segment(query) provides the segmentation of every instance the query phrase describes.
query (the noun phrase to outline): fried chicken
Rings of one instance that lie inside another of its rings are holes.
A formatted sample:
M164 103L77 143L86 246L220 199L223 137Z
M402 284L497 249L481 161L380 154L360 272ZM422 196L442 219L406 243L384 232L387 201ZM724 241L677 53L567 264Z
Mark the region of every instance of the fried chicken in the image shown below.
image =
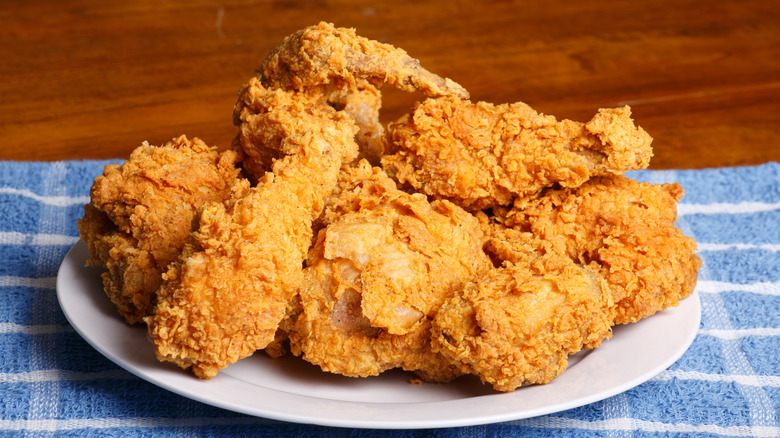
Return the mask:
M382 158L382 164L387 173L406 187L441 199L447 199L471 211L509 204L515 199L535 196L544 188L558 184L564 187L577 187L594 176L620 173L646 167L652 154L651 137L631 121L629 108L603 109L586 124L567 120L558 121L553 117L540 114L524 103L496 105L483 102L473 103L463 99L449 96L426 100L417 106L413 113L388 126L388 154Z
M477 219L446 200L429 203L423 195L401 192L382 171L362 161L358 166L344 171L335 195L330 198L324 213L317 241L308 258L305 283L300 292L301 310L289 334L292 352L328 371L354 377L372 376L396 367L416 372L426 380L448 381L460 374L450 363L430 350L430 323L443 301L470 280L491 268L492 264L482 249L484 237Z
M301 91L332 84L338 89L356 90L358 79L363 79L378 87L385 83L406 91L420 91L429 96L439 96L452 95L468 99L468 92L457 83L447 78L442 78L422 68L419 61L411 57L402 49L359 36L351 28L337 28L332 24L323 22L291 34L267 56L258 71L264 86Z
M235 151L219 152L196 138L191 141L182 136L160 147L144 144L133 151L128 160L120 166L112 164L105 167L103 175L96 178L91 189L91 203L86 205L84 217L77 222L81 238L86 242L91 256L90 263L107 268L103 275L104 290L128 323L133 324L141 321L151 310L155 300L155 291L162 282L162 273L177 256L189 238L192 220L198 208L209 202L220 201L228 197L232 186L238 182L239 170L236 166L239 156Z
M511 391L526 383L548 383L566 369L568 356L584 348L594 348L610 336L612 325L635 322L677 303L692 292L701 262L695 253L695 243L675 228L676 204L683 194L678 184L659 185L643 184L622 176L593 178L578 188L548 190L538 199L517 201L510 211L497 210L498 224L484 214L480 216L488 234L485 249L500 267L471 283L444 304L434 319L432 346L466 373L475 374L499 391Z
M123 166L108 166L96 180L78 230L90 249L90 263L105 265L105 291L128 323L145 322L158 359L191 369L200 378L209 379L230 364L263 348L274 358L290 351L324 370L353 377L373 376L395 367L414 372L426 381L445 382L472 373L499 391L511 391L527 383L547 383L565 370L571 353L595 347L611 335L611 326L636 321L676 303L692 292L700 262L695 253L695 243L674 226L676 204L683 192L680 186L640 184L621 175L624 171L646 167L652 154L650 136L632 122L630 108L601 109L587 124L541 115L523 103L496 105L470 102L468 92L452 80L432 74L401 49L357 36L354 30L321 23L290 35L266 57L256 75L241 87L232 118L239 131L226 152L182 137L159 148L143 144ZM411 113L385 128L379 120L383 83L428 96Z
M421 67L419 61L409 56L404 50L359 36L351 28L338 28L331 24L323 22L298 31L284 39L266 58L258 71L258 77L265 87L288 89L321 96L337 109L348 112L360 129L355 139L360 146L360 158L364 158L377 165L386 148L385 129L379 119L382 95L379 89L385 83L409 92L419 91L428 96L442 96L449 95L467 98L468 92L452 80L438 76ZM255 167L250 151L249 168Z
M586 348L594 348L611 335L613 305L611 295L602 278L595 272L558 255L531 252L524 260L517 259L517 263L508 262L468 284L453 297L447 300L434 318L432 330L432 347L459 367L462 372L479 376L481 380L499 391L512 391L526 383L544 384L549 382L562 373L568 365L568 356Z
M684 192L678 184L653 185L636 181L623 176L594 178L578 188L549 190L540 199L519 202L504 215L503 224L520 231L529 232L579 264L588 265L599 272L606 280L613 294L616 305L615 324L635 322L668 307L677 305L680 300L693 292L701 262L697 255L695 242L675 227L676 205Z
M152 316L146 319L158 358L189 367L201 378L212 378L221 368L274 342L276 330L285 315L285 310L300 286L303 261L313 237L312 221L320 214L325 200L335 185L339 168L357 157L358 147L354 139L359 130L352 117L328 104L329 85L352 93L364 80L376 86L386 82L410 91L418 89L430 94L464 93L462 88L421 68L418 62L401 50L359 37L351 29L339 29L323 23L303 30L285 39L265 60L258 74L241 89L233 118L240 129L233 146L244 153L242 165L258 185L224 203L212 203L203 208L192 245L185 247L180 258L164 276L166 280L158 291L158 303Z
M296 92L266 89L254 79L243 91L240 118L248 140L261 141L265 150L273 150L282 156L273 163L272 171L263 175L256 186L235 194L228 202L207 204L197 218L197 231L193 233L193 243L185 247L180 257L164 275L165 281L158 292L158 302L152 315L145 319L159 359L173 362L184 368L191 366L197 377L212 378L222 368L265 347L271 342L288 304L301 283L303 262L312 240L312 220L319 215L325 198L335 186L339 169L343 162L352 160L358 154L354 136L357 129L349 117L316 100L308 99Z
M385 127L380 121L380 112L382 101L382 95L380 89L364 80L358 80L354 89L333 90L328 96L328 103L338 110L343 110L352 117L359 129L356 137L356 141L360 147L359 158L368 160L373 165L378 165L382 156L385 154L386 144Z

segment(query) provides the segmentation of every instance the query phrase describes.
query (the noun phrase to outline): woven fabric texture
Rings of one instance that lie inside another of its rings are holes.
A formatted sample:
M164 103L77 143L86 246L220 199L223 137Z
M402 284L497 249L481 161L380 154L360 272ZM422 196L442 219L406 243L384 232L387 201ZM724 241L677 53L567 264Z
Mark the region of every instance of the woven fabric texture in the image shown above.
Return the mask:
M702 322L691 348L670 368L631 390L592 404L545 416L490 425L424 430L373 430L337 428L280 422L231 412L184 398L138 378L106 359L72 329L59 307L56 289L57 270L68 250L79 240L75 222L81 217L93 179L109 161L0 162L0 401L0 436L198 436L415 437L602 436L607 437L780 436L780 206L780 166L776 163L747 167L693 170L631 172L631 178L657 183L679 181L686 193L679 206L678 226L697 241L703 263L697 288L702 304Z

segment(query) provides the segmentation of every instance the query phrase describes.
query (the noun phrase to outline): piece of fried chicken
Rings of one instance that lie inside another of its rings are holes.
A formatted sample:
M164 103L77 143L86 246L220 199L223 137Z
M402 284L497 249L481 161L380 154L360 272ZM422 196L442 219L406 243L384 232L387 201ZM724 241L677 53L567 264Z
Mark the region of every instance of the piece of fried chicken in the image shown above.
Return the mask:
M86 242L91 257L89 263L103 266L107 269L102 275L105 291L124 319L131 324L139 322L150 313L155 300L155 291L162 282L162 275L169 263L175 260L189 238L192 220L198 208L209 202L219 202L228 197L232 186L239 183L239 170L236 166L239 156L235 151L220 152L197 138L190 140L182 136L159 147L145 143L133 151L128 160L121 165L112 164L105 167L103 175L96 178L90 192L91 202L85 206L85 214L78 224L81 239Z
M356 140L360 146L360 158L368 159L372 164L377 165L386 148L385 129L379 119L382 98L380 86L387 84L408 92L419 91L427 96L443 96L450 95L468 99L469 94L462 86L447 78L443 78L422 68L418 60L409 56L404 50L357 35L354 28L336 28L333 24L323 22L298 31L284 39L266 58L258 71L258 77L265 86L317 94L326 98L329 104L348 113L355 121L359 128ZM250 169L255 164L250 160Z
M514 390L526 383L544 384L551 381L566 369L569 356L585 348L594 348L611 336L613 305L611 294L603 279L594 271L576 264L564 256L533 250L515 258L515 263L508 261L468 284L454 296L446 301L434 318L432 326L432 347L457 366L463 373L474 374L497 390L506 392Z
M224 203L212 203L205 206L196 218L197 230L192 234L193 240L163 276L165 281L158 292L158 301L152 315L146 319L158 359L173 362L184 368L191 367L199 378L212 378L222 368L265 347L271 342L288 304L300 285L303 263L312 240L312 220L320 214L326 197L334 189L341 164L355 159L358 147L353 139L357 129L349 116L324 104L320 98L286 90L267 89L254 79L242 90L239 119L247 141L257 141L263 149L276 151L279 158L274 161L270 172L263 174L255 187L235 192L233 197ZM242 144L245 149L253 148L252 144Z
M443 301L469 281L492 267L491 262L482 249L484 238L480 225L472 215L447 201L428 202L424 195L401 192L384 172L362 160L357 167L343 170L336 194L330 198L320 223L321 231L307 261L304 284L300 293L300 312L296 317L289 334L291 351L326 371L353 377L373 376L394 367L414 371L427 381L448 381L460 375L456 368L430 349L430 323Z
M462 86L447 78L443 78L422 68L418 60L410 56L402 49L359 36L353 28L338 28L329 23L322 22L298 31L284 39L265 59L258 72L264 85L271 87L302 91L331 84L338 89L356 89L360 78L378 87L385 83L406 91L420 91L429 96L452 95L467 99L469 94Z
M564 371L570 355L584 348L594 348L611 335L611 325L635 322L677 303L693 292L700 263L694 242L675 227L676 205L683 193L678 184L656 185L644 184L622 176L595 178L574 189L547 190L539 199L517 201L510 211L500 211L494 219L482 213L479 217L489 236L484 248L500 267L471 283L443 305L433 322L433 348L459 366L462 372L475 374L499 391L511 391L525 383L547 383Z
M596 178L575 189L559 189L547 191L540 199L519 202L508 212L503 215L503 225L532 234L579 264L588 265L599 272L606 280L613 293L616 307L615 324L622 324L637 321L678 303L693 292L701 262L695 253L696 245L693 239L685 236L675 225L677 203L683 194L682 188L677 184L652 185L621 176Z
M623 173L628 170L646 168L652 155L651 137L642 129L634 125L629 108L602 109L586 124L540 114L524 103L496 105L482 102L474 103L453 96L427 99L417 106L413 112L388 126L388 153L382 159L383 169L405 187L442 199L447 199L469 210L475 210L511 204L514 199L535 196L544 188L557 184L566 187L577 187L593 176Z

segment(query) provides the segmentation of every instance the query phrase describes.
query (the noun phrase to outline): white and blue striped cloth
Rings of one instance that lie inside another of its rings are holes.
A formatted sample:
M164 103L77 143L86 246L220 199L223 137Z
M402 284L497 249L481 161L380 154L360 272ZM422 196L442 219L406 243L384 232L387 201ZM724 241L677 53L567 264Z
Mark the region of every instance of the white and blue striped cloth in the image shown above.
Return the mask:
M354 430L285 423L247 416L201 404L154 386L119 368L91 347L71 328L59 308L55 288L56 272L67 251L78 239L76 225L95 175L99 175L107 161L21 162L0 162L0 406L0 436L297 436L318 437L377 436L381 437L452 436L472 437L539 436L780 436L780 165L773 163L751 167L694 170L633 172L631 176L640 180L681 183L687 193L679 205L679 228L697 240L703 263L697 288L703 304L700 330L690 349L665 372L629 391L586 406L541 417L490 425L434 430Z

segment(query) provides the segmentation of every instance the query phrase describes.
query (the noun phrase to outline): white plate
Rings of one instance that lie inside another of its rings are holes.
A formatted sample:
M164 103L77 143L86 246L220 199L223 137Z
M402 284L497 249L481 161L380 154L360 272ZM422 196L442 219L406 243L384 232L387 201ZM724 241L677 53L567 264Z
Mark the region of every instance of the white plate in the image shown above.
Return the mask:
M144 379L170 391L207 404L246 414L284 421L342 427L407 429L465 426L521 419L552 413L596 402L627 390L646 381L676 361L692 343L698 329L701 310L697 293L681 302L680 306L657 314L636 324L616 327L612 338L594 350L575 355L565 373L549 384L523 387L511 393L497 393L473 378L465 378L449 384L410 384L411 374L390 372L374 378L354 379L325 373L297 358L270 359L261 352L229 366L210 381L202 381L175 366L157 361L144 327L130 327L123 322L103 292L99 269L83 267L88 256L85 243L79 242L69 251L60 268L57 279L57 293L63 312L76 331L97 350L123 368Z

